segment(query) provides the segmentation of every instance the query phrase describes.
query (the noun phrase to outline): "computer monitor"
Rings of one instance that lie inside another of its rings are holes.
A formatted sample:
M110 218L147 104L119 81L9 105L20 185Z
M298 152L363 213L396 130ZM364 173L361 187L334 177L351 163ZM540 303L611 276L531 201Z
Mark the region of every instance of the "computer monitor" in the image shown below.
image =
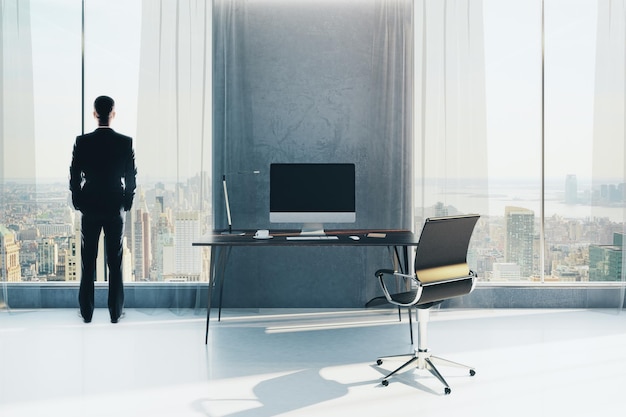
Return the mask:
M356 221L355 163L275 163L270 165L270 223L302 223L302 234L324 234L324 223L352 223Z

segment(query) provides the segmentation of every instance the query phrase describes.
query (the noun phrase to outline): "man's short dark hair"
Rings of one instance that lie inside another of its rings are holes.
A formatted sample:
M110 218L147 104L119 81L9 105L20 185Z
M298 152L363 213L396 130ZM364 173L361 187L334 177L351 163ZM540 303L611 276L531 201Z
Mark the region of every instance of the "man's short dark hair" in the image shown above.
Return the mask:
M94 104L94 108L97 114L100 121L108 121L111 113L115 104L113 98L106 96L100 96L95 99Z

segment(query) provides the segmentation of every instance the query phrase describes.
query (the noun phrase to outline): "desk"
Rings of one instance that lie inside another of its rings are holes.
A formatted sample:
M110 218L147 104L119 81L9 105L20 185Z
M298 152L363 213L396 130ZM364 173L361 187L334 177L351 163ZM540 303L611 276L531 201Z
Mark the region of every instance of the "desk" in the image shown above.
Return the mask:
M216 230L194 242L192 246L209 246L211 250L210 272L209 281L205 342L208 343L208 334L212 295L217 277L220 281L220 291L218 321L221 317L222 292L224 281L224 272L231 249L236 246L261 247L330 246L379 246L392 248L404 273L409 270L408 246L417 246L419 236L407 230L364 229L358 230L325 230L327 236L337 236L337 239L308 240L288 240L287 237L299 235L299 230L270 230L271 239L254 239L255 230L243 230L244 235L227 235L221 234L223 230ZM354 240L349 236L358 236L359 240Z

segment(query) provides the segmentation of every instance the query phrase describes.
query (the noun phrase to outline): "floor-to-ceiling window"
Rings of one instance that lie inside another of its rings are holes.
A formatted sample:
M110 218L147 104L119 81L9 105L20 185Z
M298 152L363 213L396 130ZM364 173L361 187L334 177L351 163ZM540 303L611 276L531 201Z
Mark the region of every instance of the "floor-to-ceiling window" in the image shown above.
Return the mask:
M211 2L180 1L102 0L6 0L1 3L2 65L1 84L0 147L2 162L0 177L2 189L0 231L10 244L9 251L18 250L19 263L9 278L3 265L3 282L69 282L80 280L80 214L71 209L68 187L68 173L75 136L94 129L93 102L98 95L109 95L116 101L116 116L111 125L115 130L133 137L138 169L138 187L133 209L127 213L124 276L126 282L195 282L206 280L206 258L199 249L191 247L191 242L211 227L209 175L211 171ZM98 268L98 281L107 280L103 260Z
M497 283L601 283L623 281L622 260L625 197L624 154L624 2L587 0L485 0L467 2L461 10L458 2L418 2L417 14L432 15L438 20L425 21L426 30L416 29L416 59L433 56L432 49L440 45L436 58L440 60L440 88L443 94L435 100L428 96L429 85L416 94L416 102L426 116L438 105L440 115L421 118L426 126L418 137L426 151L415 158L426 166L417 180L417 227L425 216L432 215L477 212L483 216L473 238L470 256L472 267L478 271L481 281ZM475 107L484 106L484 115L469 107L462 109L464 95L480 82L484 79L484 96L475 94ZM471 55L483 60L482 72L474 79L480 65L467 77L453 68L460 62L471 62ZM479 137L484 137L487 149L476 158L462 144L480 146ZM464 34L455 31L459 24L468 26ZM474 178L476 166L484 176L482 180ZM463 164L463 172L449 167ZM434 79L425 71L424 80Z
M624 213L624 0L570 0L415 0L416 227L429 215L477 212L482 216L471 245L470 262L482 281L500 283L604 283L622 280ZM210 182L211 52L211 2L117 0L3 0L1 12L2 54L0 132L1 161L0 178L0 231L7 246L3 253L2 281L76 281L76 215L69 207L67 175L73 137L94 127L90 106L97 94L112 94L118 103L114 128L135 137L140 188L127 224L128 279L138 281L200 281L204 257L183 252L193 238L211 225ZM9 262L19 250L19 266Z

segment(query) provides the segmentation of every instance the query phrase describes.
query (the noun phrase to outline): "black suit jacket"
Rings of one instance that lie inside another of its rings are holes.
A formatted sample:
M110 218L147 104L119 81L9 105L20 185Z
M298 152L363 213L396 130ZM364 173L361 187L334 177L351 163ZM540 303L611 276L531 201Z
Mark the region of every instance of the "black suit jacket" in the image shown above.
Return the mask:
M118 133L111 129L101 127L92 132L77 137L74 145L70 170L70 187L74 208L84 213L103 214L112 214L119 213L122 208L127 211L131 209L136 186L136 169L132 138Z

